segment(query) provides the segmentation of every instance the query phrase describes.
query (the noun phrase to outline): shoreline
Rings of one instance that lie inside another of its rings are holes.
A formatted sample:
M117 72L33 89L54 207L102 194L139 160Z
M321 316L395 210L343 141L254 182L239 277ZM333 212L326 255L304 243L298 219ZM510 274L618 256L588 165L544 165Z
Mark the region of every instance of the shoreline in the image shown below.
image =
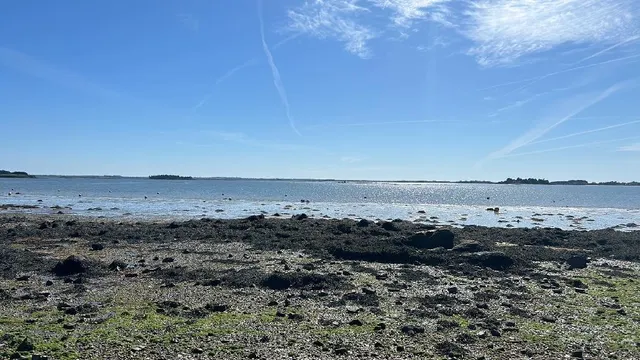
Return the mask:
M454 228L401 221L366 221L304 218L270 219L257 215L235 220L146 221L89 218L67 215L44 215L0 214L0 293L0 357L46 355L53 359L104 358L135 359L168 359L181 355L182 359L361 358L476 358L481 357L554 359L566 356L594 358L636 358L640 356L640 308L637 297L640 285L640 233L608 230L566 231L555 229L512 229L477 227Z

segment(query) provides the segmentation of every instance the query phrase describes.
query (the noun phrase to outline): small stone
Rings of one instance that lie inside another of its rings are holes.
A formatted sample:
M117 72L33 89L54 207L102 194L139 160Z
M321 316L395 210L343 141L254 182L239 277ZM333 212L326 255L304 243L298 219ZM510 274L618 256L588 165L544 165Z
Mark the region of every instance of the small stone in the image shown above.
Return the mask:
M24 338L23 340L18 346L16 350L20 352L29 352L34 350L35 348L34 344L28 338Z
M48 279L45 283L45 286L52 286L54 284L53 281L49 280Z
M261 337L259 341L262 343L267 343L271 340L270 339L269 337L265 335L266 336Z
M376 342L374 345L375 348L380 349L384 347L384 345L379 342Z
M553 317L548 315L544 315L541 319L545 322L554 323L556 322L556 318Z
M64 323L63 328L67 330L71 330L75 329L75 325L73 324L65 324Z
M280 311L277 311L275 315L277 317L286 317L286 314Z
M379 323L374 327L374 331L378 332L386 329L386 324L382 322L380 323Z
M278 306L278 302L274 300L273 300L269 302L268 305L269 306Z
M316 340L311 344L318 347L324 347L324 345L321 341L317 340Z
M619 315L627 315L627 312L623 309L621 308L616 311Z
M363 326L364 324L361 320L357 319L356 319L349 321L349 325L354 326Z
M414 325L406 325L401 328L401 330L402 332L410 336L426 332L424 331L426 330L422 327Z
M346 348L342 347L334 349L334 353L337 355L346 355L348 354L348 350Z
M516 327L516 326L515 322L511 321L507 321L505 324L505 326L510 327Z
M200 348L193 348L191 351L192 354L200 354L204 353L204 350Z
M165 263L170 263L175 261L176 260L172 257L167 257L163 259L162 262Z
M303 320L303 316L301 314L291 313L287 315L287 316L289 320L299 321Z
M455 287L450 287L446 290L451 294L457 294L458 292L458 288L454 286Z
M91 245L91 249L94 251L100 251L104 249L104 245L99 243L95 243Z
M571 355L571 357L576 358L583 358L584 356L583 351L573 351Z
M405 351L405 347L401 345L397 345L399 346L396 346L396 350L397 352L401 352Z
M20 282L27 281L28 281L30 277L29 275L24 275L19 277L18 278L17 276L16 281L22 281Z
M501 335L501 333L496 329L491 329L490 332L492 336L496 337L500 337Z

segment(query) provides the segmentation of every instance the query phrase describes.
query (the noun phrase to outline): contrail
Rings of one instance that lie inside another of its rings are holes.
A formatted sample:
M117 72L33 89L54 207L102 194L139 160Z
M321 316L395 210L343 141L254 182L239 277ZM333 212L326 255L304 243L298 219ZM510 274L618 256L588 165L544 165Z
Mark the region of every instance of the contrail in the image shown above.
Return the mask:
M527 145L538 139L548 132L590 107L598 103L623 88L628 83L624 82L610 87L595 97L583 103L566 116L550 124L540 124L543 125L532 129L512 141L505 147L490 154L484 159L477 164L478 165L485 161L496 158L504 157L517 149Z
M578 132L562 136L541 140L528 143L527 145L531 145L548 142L558 140L564 139L577 136L586 134L599 132L607 130L625 126L633 124L640 123L640 119L635 121L627 122L608 126L595 129Z
M273 78L274 84L278 92L284 107L285 107L286 115L289 121L289 124L293 131L300 136L302 136L300 132L297 129L293 118L291 115L290 108L285 89L283 84L281 80L280 74L276 66L271 53L265 39L264 28L264 22L262 12L262 0L258 0L258 6L260 26L260 30L262 45L265 55L270 66L272 71Z
M406 124L427 123L435 123L442 122L440 123L454 122L458 122L453 120L408 120L406 121L397 121L375 122L352 123L342 124L321 124L308 126L308 128L320 128L343 127L354 127L363 126L386 125Z
M521 153L509 154L499 157L502 158L512 157L536 154L551 152L559 151L569 149L593 146L610 143L628 140L636 139L640 138L640 136L634 136L632 137L620 138L616 139L594 142L581 144L561 147L554 148L534 151L527 152Z
M571 65L576 65L601 55L627 43L635 41L639 39L640 39L640 36L634 36L629 38L611 46L596 53L582 59Z
M240 70L258 63L257 59L253 59L249 60L244 63L233 68L217 79L214 83L213 87L215 87L233 75ZM193 107L193 111L197 111L201 107L208 102L213 95L213 92L211 92L206 95L203 98L198 104Z
M217 79L214 83L212 87L214 88L232 76L237 72L243 69L248 67L257 65L259 62L259 57L254 57L235 67L231 69ZM272 48L274 50L300 36L300 34L295 34L288 37L275 44ZM206 94L200 102L193 107L193 111L196 111L210 100L213 95L213 92Z
M504 83L491 86L479 89L478 91L489 90L506 86L511 85L519 84L529 82L533 83L546 78L560 74L593 67L607 64L640 57L640 54L632 55L591 64L579 66L550 73L540 76L521 80ZM514 91L513 92L520 90L521 88Z

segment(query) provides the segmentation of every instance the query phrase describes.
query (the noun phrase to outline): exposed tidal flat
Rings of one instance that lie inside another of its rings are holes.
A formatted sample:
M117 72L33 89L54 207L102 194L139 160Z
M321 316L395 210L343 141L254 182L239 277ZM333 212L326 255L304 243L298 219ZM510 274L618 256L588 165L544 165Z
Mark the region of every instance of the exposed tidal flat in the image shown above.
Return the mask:
M101 218L61 214L11 214L0 215L0 358L51 359L305 359L366 358L555 359L562 358L629 359L640 358L640 245L640 233L608 229L583 231L542 228L451 227L444 224L398 220L315 219L299 213L277 219L258 215L237 219L204 218L191 220Z

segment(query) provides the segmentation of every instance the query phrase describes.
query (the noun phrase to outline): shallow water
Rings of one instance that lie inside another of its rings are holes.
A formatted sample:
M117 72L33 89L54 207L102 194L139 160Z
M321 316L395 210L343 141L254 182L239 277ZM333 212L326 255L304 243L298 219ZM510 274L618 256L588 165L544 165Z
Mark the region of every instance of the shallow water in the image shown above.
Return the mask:
M303 212L313 217L387 219L397 218L443 224L527 227L540 226L573 229L593 229L620 226L630 230L625 224L640 223L640 187L604 186L553 186L519 185L393 183L233 180L177 180L56 178L0 179L0 204L39 205L39 209L21 211L54 213L60 210L50 208L54 206L70 207L61 212L91 216L151 218L197 218L201 217L236 218L261 213L268 215L276 213L286 216ZM487 211L487 207L500 207L499 213ZM310 200L308 204L299 200Z

